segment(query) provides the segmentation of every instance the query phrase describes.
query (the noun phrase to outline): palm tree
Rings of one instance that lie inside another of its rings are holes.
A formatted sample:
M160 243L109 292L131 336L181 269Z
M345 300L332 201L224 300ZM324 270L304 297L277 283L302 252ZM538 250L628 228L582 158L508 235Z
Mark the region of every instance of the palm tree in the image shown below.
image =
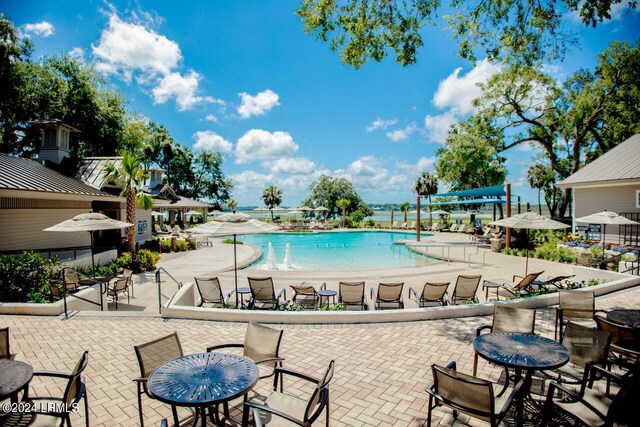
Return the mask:
M399 208L404 214L404 221L406 224L407 220L407 215L409 211L411 208L411 203L409 202L403 202L399 207Z
M350 206L351 202L350 200L345 198L341 198L336 202L336 206L342 211L342 227L345 227L346 213L346 209Z
M126 197L126 221L133 224L137 224L136 217L136 208L151 209L154 203L152 198L141 190L145 180L150 177L145 171L139 158L133 153L121 151L121 160L118 166L110 162L105 167L106 176L108 180L112 181L122 189L120 196ZM128 251L134 254L136 249L135 242L135 228L130 226L127 230Z
M282 201L282 190L272 185L264 190L262 194L262 199L266 206L270 209L272 221L274 220L273 208L280 205Z
M538 198L539 214L542 215L541 202L540 195L541 197L541 190L546 187L553 181L553 177L552 172L550 175L548 168L541 164L536 164L529 168L527 177L529 185L533 188L536 188L538 191Z
M423 172L414 185L414 192L418 193L417 202L417 211L420 212L420 198L424 196L429 196L429 203L431 203L431 195L437 194L438 188L438 183L437 178L435 175L428 172ZM432 222L432 217L430 211L430 222Z
M227 201L227 205L232 211L234 213L236 212L236 208L238 204L238 202L233 199L228 199Z

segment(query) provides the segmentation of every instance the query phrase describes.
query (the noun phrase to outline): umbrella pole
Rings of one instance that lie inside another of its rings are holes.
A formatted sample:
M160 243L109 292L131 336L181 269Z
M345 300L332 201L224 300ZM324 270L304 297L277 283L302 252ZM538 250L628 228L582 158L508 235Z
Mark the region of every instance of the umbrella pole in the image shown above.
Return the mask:
M603 237L602 241L603 251L603 261L605 258L605 251L606 233L606 225L608 224L603 224Z
M234 270L235 286L236 294L235 292L236 298L236 309L238 306L238 292L237 271L237 265L236 244L236 236L234 233L233 238L234 258Z
M528 274L528 268L529 250L529 231L530 230L526 229L526 257L525 272L525 276L529 275Z
M95 269L94 250L94 240L93 231L90 231L91 241L91 248L92 268L92 278L95 279Z

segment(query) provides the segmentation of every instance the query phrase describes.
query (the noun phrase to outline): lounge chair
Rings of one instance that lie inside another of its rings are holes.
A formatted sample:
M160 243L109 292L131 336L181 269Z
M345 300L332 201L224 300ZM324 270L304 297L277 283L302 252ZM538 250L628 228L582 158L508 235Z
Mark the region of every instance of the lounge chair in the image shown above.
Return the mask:
M205 304L212 304L213 307L224 307L228 306L229 299L232 293L231 291L225 296L223 292L218 277L193 277L200 297L200 301L197 305L201 308Z
M119 278L114 281L107 289L107 295L111 297L115 301L116 309L117 311L118 303L118 295L122 293L127 294L127 303L130 304L129 280L126 278Z
M393 221L393 222L390 227L391 229L395 229L398 228L398 221Z
M444 405L453 409L453 415L456 419L459 411L472 417L481 419L489 422L491 426L499 426L506 415L515 399L525 391L525 381L519 381L506 399L496 399L494 391L494 382L457 372L455 362L451 362L445 367L434 364L432 366L433 380L425 390L429 395L427 422L427 427L431 426L432 409L440 405Z
M591 366L578 391L572 390L552 381L550 385L544 406L542 425L585 425L589 426L638 425L638 412L637 407L640 394L640 381L633 377L622 377L612 373L598 366ZM607 393L603 393L593 388L594 380L601 377L619 384L620 388L613 398ZM562 400L553 400L559 393Z
M256 426L296 426L310 427L324 411L326 427L330 427L329 392L329 384L333 376L335 362L331 360L323 376L318 379L296 371L279 367L275 369L276 376L273 389L267 398L263 400L254 400L244 403L242 426L248 426L251 413ZM303 398L289 393L285 394L282 386L285 374L316 385L308 398ZM280 389L278 392L278 384L280 384Z
M90 426L86 386L81 376L88 364L88 353L86 350L76 364L71 373L66 373L46 371L34 371L32 376L41 378L43 377L59 379L66 379L67 383L62 396L42 396L40 392L38 397L31 397L27 388L23 398L24 406L29 405L30 410L14 412L2 418L0 422L4 427L41 426L71 426L70 415L83 399L84 401L86 427Z
M283 301L286 300L286 290L284 289L279 290L277 294L275 290L273 280L271 277L263 278L255 278L247 277L251 293L251 296L248 304L249 308L268 309L278 309L281 297L283 297Z
M247 357L256 363L259 367L268 368L269 372L260 376L260 379L267 378L275 374L274 368L282 366L282 363L285 359L279 354L282 337L284 331L280 329L276 329L261 325L254 322L250 322L247 327L243 343L222 344L207 347L207 352L211 352L231 348L241 348L243 357Z
M444 306L448 304L449 297L447 291L450 282L442 282L438 283L434 282L426 282L420 294L413 288L409 287L408 296L416 301L419 307L425 307L429 303L438 303Z
M596 327L594 317L597 311L605 311L595 309L595 294L593 291L573 290L559 290L559 305L556 309L555 336L555 340L562 341L563 330L569 319L574 323L589 327Z
M561 276L556 276L545 280L541 280L537 279L532 282L532 286L536 286L540 289L541 288L548 288L549 286L553 286L558 289L563 289L564 287L562 284L564 281L574 277L576 275L559 275Z
M406 222L403 222L401 226L398 228L403 229L407 229L408 227Z
M158 224L154 224L154 228L156 235L162 236L166 236L170 234L169 232L162 230Z
M543 273L542 271L534 273L530 273L523 277L522 276L514 275L511 281L504 279L498 279L492 280L492 282L501 284L502 288L513 295L526 294L533 292L534 290L532 287L533 282L537 279L537 277ZM519 277L520 281L516 281Z
M467 225L463 224L460 224L457 230L455 230L459 233L466 233L468 229L469 229Z
M156 399L154 395L150 393L147 384L148 377L155 369L167 362L183 356L183 351L176 331L174 333L164 337L134 347L140 369L140 377L135 379L137 386L137 395L140 425L144 427L144 422L142 406L142 396L143 394L152 399ZM174 421L175 425L179 425L179 421L175 418L176 414L174 409Z
M414 221L412 221L408 227L408 229L415 229L416 227L416 222Z
M477 241L481 243L488 243L491 237L490 236L492 229L491 227L486 227L481 235L474 235L473 240Z
M470 301L475 303L479 302L476 293L481 279L481 275L473 275L469 276L463 275L459 275L456 282L451 300L454 305L459 301Z
M534 333L535 325L535 319L536 311L534 310L496 305L494 308L494 313L491 325L486 325L478 327L476 331L476 336L480 336L483 330L488 330L492 333L512 332L517 333ZM473 376L477 375L478 354L474 352ZM509 376L507 373L505 387L507 387L509 382Z
M381 310L385 308L404 308L404 304L402 296L402 291L405 283L379 283L377 293L375 288L371 288L371 299L376 310Z
M9 326L4 328L0 329L0 359L14 359L15 354L11 353L10 348L10 337Z
M368 310L368 305L365 293L365 282L339 282L339 294L338 298L339 302L347 306L360 306L361 310Z
M291 285L293 292L292 302L298 304L303 304L309 307L316 308L319 302L320 298L318 294L318 291L326 289L326 283L321 283L318 287L308 282L303 282L299 285Z
M458 224L452 224L449 228L445 230L444 228L442 231L454 232L457 232L458 228Z

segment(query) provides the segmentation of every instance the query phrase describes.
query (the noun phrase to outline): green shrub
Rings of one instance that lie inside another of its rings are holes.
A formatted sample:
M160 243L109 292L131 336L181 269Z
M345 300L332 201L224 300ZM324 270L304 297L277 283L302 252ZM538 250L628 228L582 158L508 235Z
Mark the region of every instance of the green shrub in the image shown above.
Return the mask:
M285 303L278 306L278 310L281 311L302 311L306 309L306 305L304 304L300 304L294 303L291 301L286 301Z
M171 252L171 240L169 239L162 239L161 242L161 248L163 253L167 253Z
M176 242L176 246L177 252L184 252L189 250L187 242L183 240L177 240Z
M195 241L189 241L187 242L188 248L188 250L195 250L197 249L197 245Z
M347 306L341 303L338 303L334 305L331 305L326 303L322 303L317 306L316 311L346 311L348 310Z
M227 238L222 241L222 243L229 244L233 244L235 240ZM242 244L244 243L240 241L236 241L236 244Z
M46 302L45 295L48 295L48 284L53 281L59 280L59 264L57 260L50 260L43 258L40 254L33 252L27 252L17 255L0 255L0 302Z
M158 253L144 249L138 251L138 258L139 264L141 271L150 271L156 269L156 264L160 258Z

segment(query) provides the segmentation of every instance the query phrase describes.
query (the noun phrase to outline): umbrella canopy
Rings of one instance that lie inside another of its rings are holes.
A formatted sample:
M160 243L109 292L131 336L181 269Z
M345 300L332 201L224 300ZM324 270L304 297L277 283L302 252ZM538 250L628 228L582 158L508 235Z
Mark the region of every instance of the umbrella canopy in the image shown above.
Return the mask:
M323 206L319 206L314 209L314 211L328 211L328 208L327 208Z
M237 277L236 235L259 234L278 230L280 227L251 218L249 215L241 213L227 213L208 223L200 225L189 230L193 233L208 235L214 237L228 236L232 235L234 243L234 273L236 293L236 307L238 304L237 290L238 288Z
M288 210L279 206L276 206L272 208L269 210L274 211L281 211Z
M306 206L303 206L298 209L305 212L309 212L314 211L314 209L310 207Z
M635 225L639 224L638 222L631 220L616 213L605 210L601 212L592 214L587 216L575 219L575 222L584 223L602 224L603 226L602 247L603 245L603 258L605 258L605 247L606 225Z
M305 213L301 210L293 210L288 213L291 215L301 215Z
M159 217L163 216L163 213L158 211L153 210L151 213L151 215L155 217Z
M451 213L447 211L438 209L438 210L433 211L430 213L435 214L436 214L440 216L445 215L450 215Z
M268 212L269 210L269 208L265 207L258 207L254 209L253 210L253 211L260 212Z
M202 215L202 212L196 211L194 210L190 210L186 212L185 215Z
M529 243L528 230L533 229L559 229L568 228L569 226L563 223L553 220L532 212L526 212L488 223L490 225L507 227L510 228L525 229L527 240L526 254L525 275L528 274L528 263Z
M208 213L209 216L213 216L219 214L221 214L221 211L217 210L214 210Z
M84 213L45 229L42 231L69 232L77 232L81 231L90 232L91 238L91 248L92 264L94 273L95 275L95 265L93 249L93 231L122 229L135 226L133 224L117 220L110 218L103 214L97 213Z

